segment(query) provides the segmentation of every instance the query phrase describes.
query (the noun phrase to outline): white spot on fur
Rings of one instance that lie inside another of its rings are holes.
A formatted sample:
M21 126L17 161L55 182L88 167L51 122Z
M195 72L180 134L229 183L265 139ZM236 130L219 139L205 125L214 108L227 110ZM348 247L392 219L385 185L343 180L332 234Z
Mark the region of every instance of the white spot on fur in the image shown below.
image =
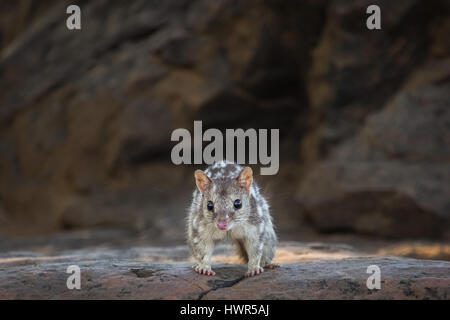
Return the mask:
M262 217L263 213L261 207L259 206L257 206L257 212L259 217Z
M197 225L198 216L194 216L193 221L193 226L196 227Z
M263 202L262 207L266 214L269 212L269 207L266 201L263 199Z
M262 233L264 229L265 225L266 224L262 223L259 225L259 233Z

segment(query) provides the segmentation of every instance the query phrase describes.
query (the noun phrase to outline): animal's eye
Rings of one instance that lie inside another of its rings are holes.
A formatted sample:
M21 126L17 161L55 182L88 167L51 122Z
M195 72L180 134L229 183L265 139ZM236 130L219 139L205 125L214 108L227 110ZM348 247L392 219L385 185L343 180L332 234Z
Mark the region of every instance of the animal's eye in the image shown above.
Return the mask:
M208 201L207 205L207 209L210 211L212 211L214 209L214 205L212 201Z
M234 206L236 209L240 209L242 206L242 204L241 200L238 199L234 201Z

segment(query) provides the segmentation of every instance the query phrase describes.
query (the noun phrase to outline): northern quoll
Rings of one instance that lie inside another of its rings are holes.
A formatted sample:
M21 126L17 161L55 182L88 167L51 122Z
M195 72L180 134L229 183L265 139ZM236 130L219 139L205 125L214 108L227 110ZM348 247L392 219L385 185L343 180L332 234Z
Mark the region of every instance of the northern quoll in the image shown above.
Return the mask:
M216 243L227 238L231 240L238 253L248 264L248 270L245 276L252 276L262 273L264 268L274 268L279 266L272 263L275 251L277 240L267 202L261 194L257 185L253 180L253 173L250 167L242 167L232 162L220 161L208 167L204 172L200 170L195 170L195 180L197 187L193 194L193 199L187 221L187 231L188 243L192 254L198 263L194 266L196 273L207 275L216 275L211 268L211 256Z

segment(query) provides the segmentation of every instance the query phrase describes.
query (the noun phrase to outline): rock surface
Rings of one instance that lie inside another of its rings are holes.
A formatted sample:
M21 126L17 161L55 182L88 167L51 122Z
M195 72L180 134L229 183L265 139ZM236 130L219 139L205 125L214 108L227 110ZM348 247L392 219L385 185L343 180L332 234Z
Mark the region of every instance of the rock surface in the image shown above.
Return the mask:
M449 54L448 47L440 45L445 42L432 27L432 22L435 18L439 20L448 21L448 12L445 8L445 3L437 2L426 3L415 0L401 3L387 0L377 2L382 11L382 32L372 32L366 29L366 8L373 3L368 0L351 1L331 1L326 12L326 23L319 42L313 51L312 65L308 77L307 88L311 106L312 116L317 120L317 127L307 133L318 145L319 156L329 153L337 143L344 141L355 133L364 122L365 118L372 113L385 107L386 102L401 89L402 85L416 69L417 63L428 59L436 54L433 50L423 51L424 47L442 46L440 54L444 56ZM310 151L310 157L316 156Z
M447 79L450 75L450 60L439 64L430 64L408 82L403 90L382 110L368 117L365 124L355 136L335 148L328 158L315 165L305 176L301 183L297 196L298 201L307 208L310 219L317 228L324 231L343 230L351 230L355 232L390 237L448 237L450 206L450 111L450 85L441 79Z
M422 260L394 257L368 256L355 251L350 246L320 244L282 243L276 255L276 261L282 264L281 268L267 271L260 275L252 278L243 278L247 267L236 263L236 257L229 254L226 247L220 246L214 258L213 268L217 272L215 277L198 275L191 268L192 263L188 258L188 253L185 246L159 248L148 247L114 250L108 249L63 251L56 255L48 255L29 252L9 252L0 255L0 299L267 299L450 299L450 262L434 260ZM78 265L81 270L81 290L68 290L66 286L67 276L66 270L69 265ZM381 290L369 290L365 284L369 275L366 271L369 265L378 265L381 270Z
M9 223L0 224L0 231L29 233L108 226L119 226L136 231L144 229L159 238L172 239L182 234L184 214L194 185L191 166L176 166L170 161L171 131L177 128L192 130L193 120L203 120L204 127L229 128L283 128L282 137L288 151L296 142L296 118L306 98L299 89L301 74L296 70L309 61L309 51L316 41L321 27L324 2L308 1L300 3L293 1L286 5L256 0L246 2L197 0L137 1L132 4L100 0L94 3L82 1L82 30L71 32L65 28L66 8L70 1L48 2L38 17L2 49L0 56L0 206L5 207ZM7 9L18 11L27 9L11 4Z

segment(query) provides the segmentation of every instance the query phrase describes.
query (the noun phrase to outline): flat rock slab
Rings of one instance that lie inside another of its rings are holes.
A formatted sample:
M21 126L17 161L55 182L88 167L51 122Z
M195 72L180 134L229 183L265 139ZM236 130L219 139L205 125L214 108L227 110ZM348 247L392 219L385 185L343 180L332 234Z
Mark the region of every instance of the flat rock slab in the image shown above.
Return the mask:
M280 269L266 270L263 274L250 278L243 277L247 267L242 264L230 263L236 259L219 248L213 267L217 276L203 276L195 273L184 246L165 248L135 248L127 250L82 250L65 252L55 255L48 255L26 252L12 252L0 255L0 299L265 299L450 299L450 262L444 261L361 255L346 247L284 244L280 248L276 258L282 265ZM68 290L67 279L71 275L65 272L70 265L79 265L81 272L81 289ZM366 285L367 279L371 275L366 272L369 265L377 265L381 271L381 289L369 290Z

